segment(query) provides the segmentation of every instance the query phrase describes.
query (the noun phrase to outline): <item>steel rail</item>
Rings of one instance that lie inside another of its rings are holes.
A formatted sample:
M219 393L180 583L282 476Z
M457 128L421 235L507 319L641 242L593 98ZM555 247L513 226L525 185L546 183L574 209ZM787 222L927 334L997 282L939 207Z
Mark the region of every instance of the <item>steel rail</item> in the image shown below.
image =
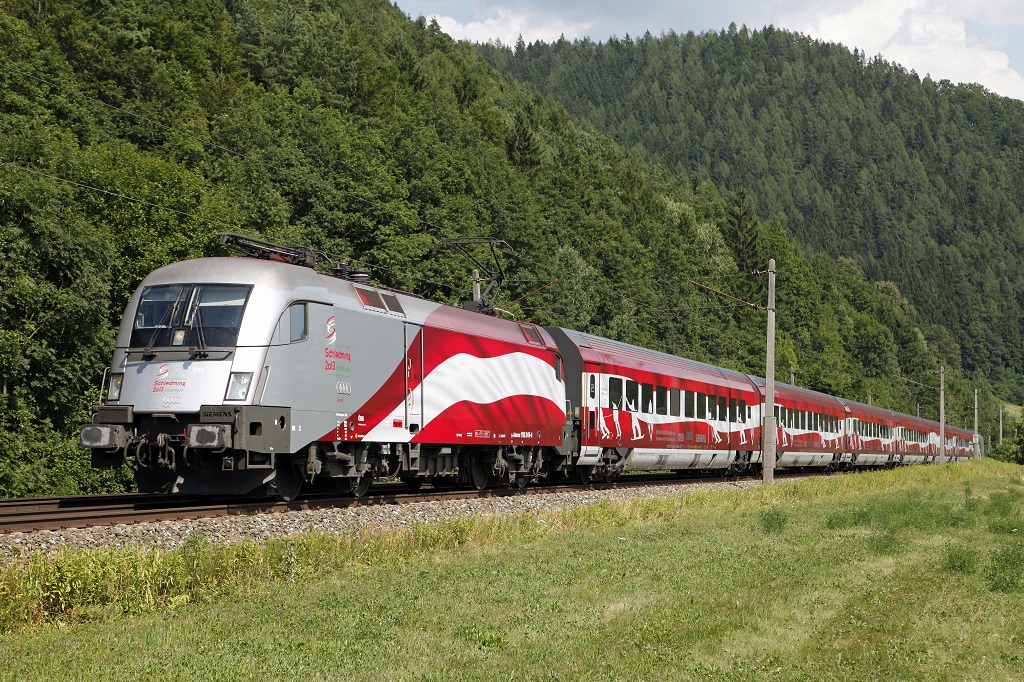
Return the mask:
M376 484L366 496L359 498L330 494L311 494L292 501L268 499L174 497L149 494L128 494L77 496L58 498L21 498L0 500L0 533L29 532L164 521L187 520L242 514L269 513L332 508L350 508L379 505L393 505L452 500L498 498L519 495L533 495L650 486L689 485L703 482L730 480L722 476L697 476L689 477L641 475L624 475L610 485L569 483L524 487L495 487L479 491L475 489L446 489L430 488L419 491L408 491L403 484ZM808 475L801 470L790 475ZM730 477L734 480L752 478L744 477Z

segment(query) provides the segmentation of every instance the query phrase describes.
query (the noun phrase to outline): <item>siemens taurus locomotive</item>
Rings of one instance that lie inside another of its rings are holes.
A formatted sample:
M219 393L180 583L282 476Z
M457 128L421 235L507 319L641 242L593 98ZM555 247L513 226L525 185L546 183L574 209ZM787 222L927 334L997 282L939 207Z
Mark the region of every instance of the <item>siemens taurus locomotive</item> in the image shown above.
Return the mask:
M303 252L234 237L257 247L249 251L263 258L206 258L172 264L149 274L130 300L118 332L105 402L81 431L81 443L92 450L94 467L133 465L140 491L173 493L268 494L291 499L305 486L328 486L362 496L377 476L399 477L409 485L517 485L571 474L584 481L610 481L626 470L751 469L759 467L764 379L574 331L504 320L383 289L342 267L332 274L318 273ZM932 461L940 456L938 424L795 387L781 386L775 394L780 466L845 467ZM971 433L948 426L944 458L971 457Z

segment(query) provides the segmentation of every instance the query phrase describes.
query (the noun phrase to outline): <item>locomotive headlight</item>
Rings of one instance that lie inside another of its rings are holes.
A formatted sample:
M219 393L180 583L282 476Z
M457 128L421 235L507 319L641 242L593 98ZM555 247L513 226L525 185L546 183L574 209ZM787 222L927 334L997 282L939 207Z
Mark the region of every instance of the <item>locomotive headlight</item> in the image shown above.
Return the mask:
M123 373L115 373L110 375L110 379L108 387L107 398L108 401L118 401L120 396L123 378Z
M225 397L226 400L246 400L252 380L253 372L231 372Z

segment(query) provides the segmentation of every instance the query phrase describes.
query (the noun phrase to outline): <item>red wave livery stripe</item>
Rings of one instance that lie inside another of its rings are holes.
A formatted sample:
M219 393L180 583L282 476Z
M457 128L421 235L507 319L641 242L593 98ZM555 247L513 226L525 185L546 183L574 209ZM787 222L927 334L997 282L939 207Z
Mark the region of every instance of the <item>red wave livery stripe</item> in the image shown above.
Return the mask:
M416 402L421 399L420 383L429 383L432 372L460 355L472 358L499 359L515 354L532 357L551 367L551 376L554 380L553 351L527 343L516 326L517 341L490 338L443 328L425 326L414 338L407 353L378 391L337 428L318 439L323 441L360 440L392 416L395 406L405 404L407 373L409 390ZM477 421L472 431L487 430L508 433L525 431L524 418L518 412L501 409L490 412L481 408L475 411ZM445 434L455 434L461 431L451 425L432 428L431 423L440 415L424 414L420 430L415 436L415 442L433 442L448 444L457 442ZM550 444L561 444L561 425L565 419L561 405L534 410L545 417L536 421L536 429L551 433L557 431L557 439ZM467 382L493 380L487 376L465 376ZM542 400L529 394L515 397L524 399L524 405L532 405L532 399ZM410 433L406 430L403 437L387 438L386 440L410 440ZM526 419L534 419L531 412L526 412ZM426 319L428 324L435 318L433 314ZM409 425L403 423L401 427L407 430ZM432 396L424 396L429 403Z
M412 442L425 443L473 444L499 444L506 443L531 445L557 446L562 444L561 430L565 417L564 413L548 400L532 396L520 395L487 404L464 402L457 403L429 421L427 425L413 437Z

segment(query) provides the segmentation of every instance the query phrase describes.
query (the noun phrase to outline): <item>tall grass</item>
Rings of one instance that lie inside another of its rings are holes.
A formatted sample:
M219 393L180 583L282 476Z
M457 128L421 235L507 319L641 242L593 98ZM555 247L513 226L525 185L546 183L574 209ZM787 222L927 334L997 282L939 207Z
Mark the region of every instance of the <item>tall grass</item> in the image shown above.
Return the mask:
M901 532L970 527L981 524L1017 523L1023 495L1014 488L981 501L966 486L962 500L953 505L932 489L967 483L978 477L999 477L1015 485L1019 478L1019 467L987 461L966 464L922 467L813 479L739 491L708 491L660 499L597 504L544 515L481 516L415 524L403 530L330 534L310 532L262 543L213 544L196 532L181 547L167 551L130 548L76 550L20 555L0 568L0 632L51 620L99 619L262 591L270 584L292 582L338 570L364 570L397 564L426 553L483 547L547 535L695 518L701 516L727 517L767 534L782 534L800 506L827 500L832 510L823 523L829 529L863 526L879 533L871 548L880 555L899 551ZM990 557L984 570L992 590L1019 590L1024 546L1016 538ZM963 551L948 549L944 565L950 570L965 571L972 562Z

